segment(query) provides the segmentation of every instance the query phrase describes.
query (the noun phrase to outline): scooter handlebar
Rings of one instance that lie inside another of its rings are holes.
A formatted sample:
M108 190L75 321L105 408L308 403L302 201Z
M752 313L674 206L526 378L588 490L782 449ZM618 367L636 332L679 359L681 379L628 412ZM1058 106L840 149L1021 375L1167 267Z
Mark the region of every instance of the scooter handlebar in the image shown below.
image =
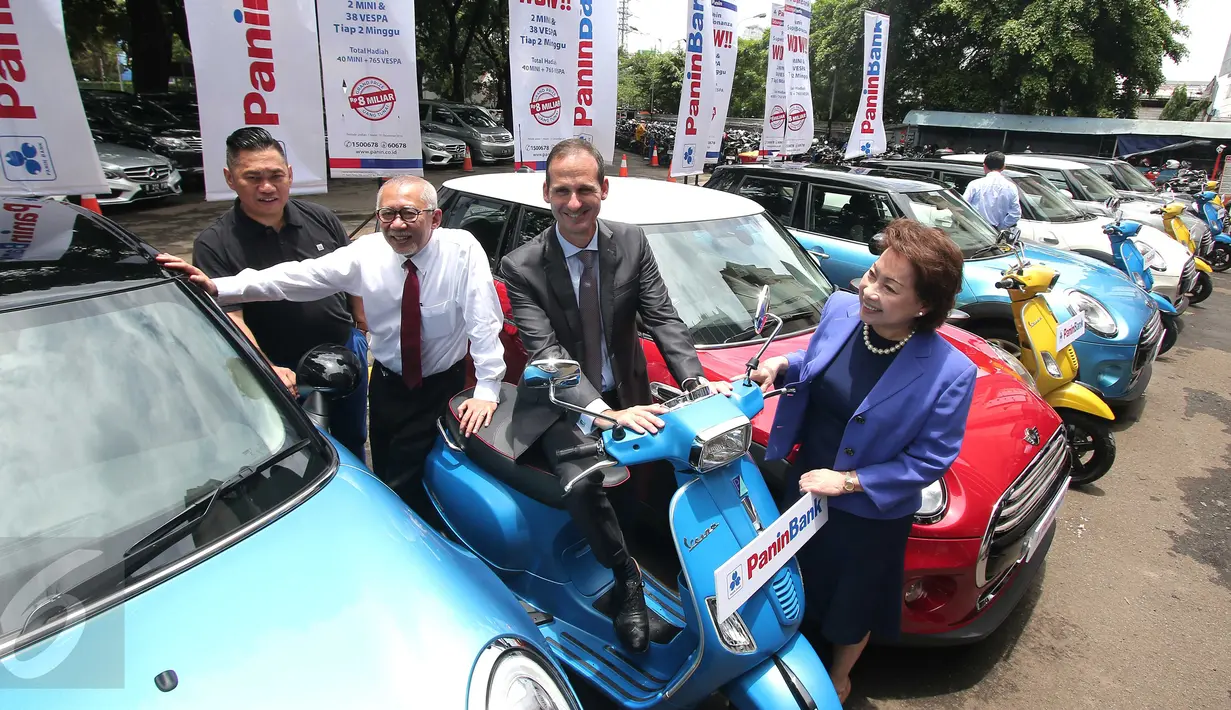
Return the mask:
M602 451L602 445L600 441L594 441L582 444L557 450L556 457L559 462L569 461L598 456Z
M1018 287L1015 281L1011 279L1004 279L995 283L995 288L1006 289L1014 289Z

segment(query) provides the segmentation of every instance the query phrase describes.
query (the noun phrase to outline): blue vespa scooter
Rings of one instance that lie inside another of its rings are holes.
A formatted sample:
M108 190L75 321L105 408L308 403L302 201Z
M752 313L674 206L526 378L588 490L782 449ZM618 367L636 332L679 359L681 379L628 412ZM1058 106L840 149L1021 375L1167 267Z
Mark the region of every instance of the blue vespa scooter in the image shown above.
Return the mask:
M1132 239L1140 232L1141 224L1133 221L1123 222L1121 213L1117 212L1115 221L1104 226L1103 231L1109 238L1115 265L1145 292L1159 310L1162 318L1164 333L1160 343L1158 354L1166 353L1174 346L1183 327L1180 313L1173 304L1160 294L1153 291L1153 278L1140 251Z
M649 650L638 655L624 650L615 636L610 615L615 578L597 562L566 511L559 490L570 491L531 462L513 460L509 426L517 387L505 382L493 422L467 439L459 436L456 409L469 393L458 395L438 425L440 436L426 463L425 487L453 536L493 569L523 603L560 662L623 708L694 707L718 691L735 707L744 709L841 708L838 698L818 654L799 631L804 609L803 586L794 551L828 518L825 499L806 496L782 517L749 451L752 419L779 390L764 393L748 377L783 323L768 311L768 287L761 291L754 328L759 335L771 321L774 330L729 397L701 388L685 394L672 389L659 434L639 434L616 425L588 443L559 452L561 459L594 459L598 462L582 475L603 476L604 486L626 480L628 466L667 461L673 466L677 487L668 506L671 541L680 571L671 585L643 571L647 604L651 612ZM545 389L554 406L589 414L557 399L556 393L580 382L581 369L576 361L554 359L531 362L523 374L523 387Z
M1214 191L1206 191L1195 194L1189 210L1201 220L1210 232L1213 239L1212 249L1207 259L1212 269L1218 272L1224 272L1231 268L1231 235L1227 234L1226 226L1219 208L1215 203L1218 196Z

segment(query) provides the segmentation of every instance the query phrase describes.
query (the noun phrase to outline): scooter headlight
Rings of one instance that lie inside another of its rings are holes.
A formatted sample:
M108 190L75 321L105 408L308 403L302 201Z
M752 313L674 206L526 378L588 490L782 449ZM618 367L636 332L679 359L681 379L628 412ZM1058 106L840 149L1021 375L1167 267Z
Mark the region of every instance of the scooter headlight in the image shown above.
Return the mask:
M997 358L1007 366L1025 383L1037 393L1038 392L1037 385L1033 377L1020 360L1004 349L994 343L988 342L988 346L990 347Z
M580 710L580 704L551 664L527 642L517 638L505 637L492 642L480 655L472 672L466 710Z
M1044 366L1049 375L1055 379L1059 379L1062 377L1062 373L1057 362L1050 352L1044 351L1041 355Z
M1164 272L1167 268L1167 263L1163 256L1142 240L1133 239L1133 243L1137 246L1147 266L1155 271Z
M751 442L751 423L745 416L741 416L702 431L697 436L690 452L690 465L702 473L724 465L741 457L747 452Z
M1110 312L1102 303L1092 296L1081 291L1075 290L1069 290L1067 296L1069 305L1074 314L1079 313L1084 315L1086 326L1100 336L1107 338L1114 338L1118 333L1118 327L1114 318Z

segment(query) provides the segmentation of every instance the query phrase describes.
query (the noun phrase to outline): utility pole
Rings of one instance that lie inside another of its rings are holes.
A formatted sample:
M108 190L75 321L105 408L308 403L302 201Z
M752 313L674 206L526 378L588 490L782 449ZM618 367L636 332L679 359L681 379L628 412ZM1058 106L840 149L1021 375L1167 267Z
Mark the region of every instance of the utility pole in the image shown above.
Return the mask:
M834 102L836 89L836 64L831 67L831 98L830 102L827 129L827 143L830 138L832 131L832 126Z
M629 20L630 16L629 5L629 0L620 0L618 8L618 45L621 50L626 51L626 40L629 29Z

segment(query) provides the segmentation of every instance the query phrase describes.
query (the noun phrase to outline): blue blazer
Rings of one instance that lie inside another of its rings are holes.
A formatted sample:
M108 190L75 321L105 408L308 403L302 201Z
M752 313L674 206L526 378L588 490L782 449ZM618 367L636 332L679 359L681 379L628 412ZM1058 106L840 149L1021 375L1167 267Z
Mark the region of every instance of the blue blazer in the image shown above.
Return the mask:
M921 503L921 490L943 476L960 452L978 370L970 359L936 333L917 332L907 343L846 424L834 470L856 470L864 492L832 497L830 504L865 517L896 518L914 513ZM801 439L809 397L809 383L824 372L853 332L862 325L857 296L840 291L832 294L824 306L821 321L806 350L788 354L789 370L781 379L796 388L794 393L780 398L767 448L766 460L783 459Z

